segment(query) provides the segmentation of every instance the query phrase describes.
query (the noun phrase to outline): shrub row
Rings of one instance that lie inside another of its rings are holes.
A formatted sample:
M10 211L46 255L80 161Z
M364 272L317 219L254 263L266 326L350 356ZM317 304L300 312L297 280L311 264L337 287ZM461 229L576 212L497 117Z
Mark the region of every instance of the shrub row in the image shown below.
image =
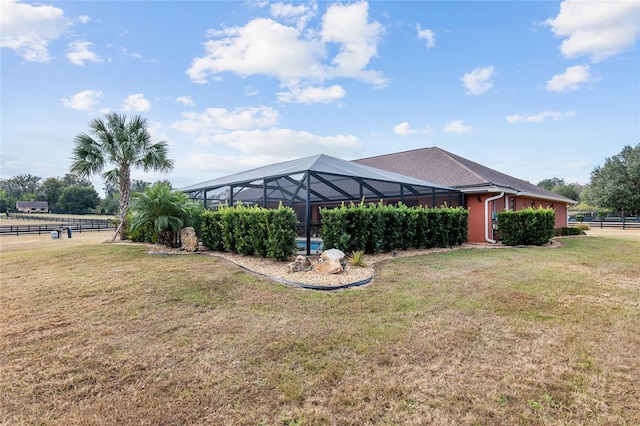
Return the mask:
M497 212L499 234L502 240L503 244L512 246L515 245L542 245L549 241L555 234L554 226L555 224L555 211L551 208L530 208L522 210L516 211Z
M240 204L234 207L225 206L215 211L205 211L202 216L202 223L203 245L212 250L229 252L246 255L255 255L282 260L287 260L296 248L296 233L297 219L293 209L281 205L276 209L267 209L259 207L247 207Z
M580 235L584 232L581 228L575 227L562 227L560 228L556 228L555 231L555 236L567 236Z
M337 248L346 253L357 251L363 251L368 254L374 254L380 251L391 251L395 249L444 247L459 245L467 241L468 225L468 211L462 208L452 208L446 207L438 208L408 207L400 203L396 205L386 205L379 203L341 205L337 208L320 208L323 223L321 234L325 248Z

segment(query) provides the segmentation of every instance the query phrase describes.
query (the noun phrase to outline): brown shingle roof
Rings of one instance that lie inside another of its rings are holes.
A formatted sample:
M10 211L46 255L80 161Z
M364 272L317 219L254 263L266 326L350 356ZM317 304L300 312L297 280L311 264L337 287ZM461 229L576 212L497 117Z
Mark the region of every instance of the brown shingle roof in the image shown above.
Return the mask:
M494 187L510 189L530 196L570 203L574 201L525 181L505 174L451 153L437 147L431 147L354 160L354 162L409 176L462 190L466 192L479 191L486 191L487 187Z

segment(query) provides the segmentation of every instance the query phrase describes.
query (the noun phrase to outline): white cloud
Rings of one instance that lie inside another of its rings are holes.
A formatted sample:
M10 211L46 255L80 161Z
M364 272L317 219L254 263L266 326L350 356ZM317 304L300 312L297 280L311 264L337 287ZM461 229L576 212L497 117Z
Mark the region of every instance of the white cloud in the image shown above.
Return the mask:
M204 147L215 145L221 145L241 153L244 162L237 161L229 166L233 171L251 166L256 166L322 153L340 152L341 155L356 155L363 146L356 136L349 135L322 136L307 132L274 127L279 119L278 112L271 107L260 106L228 110L221 108L209 108L200 113L182 113L183 119L172 124L173 128L195 137L195 144ZM199 154L191 159L197 163L212 158L207 154ZM218 165L224 167L227 163Z
M299 28L304 28L309 20L317 13L317 4L314 2L309 5L301 5L293 6L292 4L276 3L270 5L270 12L273 17L277 19L279 18L289 23L294 23Z
M563 74L554 75L547 83L546 88L547 91L558 92L562 92L573 91L579 89L580 85L594 80L590 73L590 65L580 65L578 66L568 67Z
M307 132L275 128L266 130L236 131L225 134L211 136L208 144L219 144L238 151L238 155L230 154L225 155L206 153L195 153L181 163L191 170L208 170L219 174L232 173L242 170L246 170L266 165L317 154L325 153L338 152L342 155L357 155L362 150L362 145L358 138L352 135L321 136ZM216 151L225 149L221 148Z
M290 158L285 159L275 156L264 156L220 155L205 153L196 153L185 159L179 163L190 173L194 170L213 172L221 176L225 174L237 173L240 170L248 170L278 162L285 161Z
M588 1L566 0L561 3L558 15L554 18L547 19L544 23L549 26L554 34L565 39L560 46L560 50L563 56L570 58L582 56L589 56L593 61L597 62L632 48L640 36L640 1Z
M395 133L402 136L407 136L409 135L418 133L418 131L414 129L411 128L408 122L402 122L393 127L393 132Z
M288 103L302 103L306 104L319 103L329 103L342 98L346 95L345 89L338 85L333 85L327 88L321 87L310 87L302 88L293 87L287 92L281 92L277 93L279 102Z
M416 27L418 39L421 39L426 41L427 48L431 48L435 47L435 34L432 30L428 29L422 29L420 25L421 24L416 24Z
M61 100L64 105L73 109L82 111L87 110L91 108L98 103L103 94L101 91L88 90L84 90L75 94L68 98L62 98Z
M575 112L569 111L565 113L557 111L543 111L537 114L515 114L507 116L506 119L509 123L540 123L544 121L548 118L558 121L564 120L566 118L570 118L575 116Z
M99 63L104 61L90 50L93 45L93 43L86 41L75 41L68 44L67 57L71 63L80 66L85 66L85 62L90 62Z
M321 136L304 131L298 131L290 129L273 128L265 130L240 130L222 134L213 135L208 138L208 144L222 144L232 147L245 154L258 155L266 155L274 157L276 162L284 161L290 159L323 153L340 152L340 156L358 153L362 145L356 136L352 135Z
M242 130L273 126L276 124L279 118L278 112L273 108L265 106L256 107L238 108L231 111L223 108L209 108L201 113L182 113L183 120L173 123L172 127L185 133L190 134L198 134L206 140L207 136L213 133L220 133L224 131L235 130Z
M474 127L464 124L463 120L453 120L445 126L443 130L444 132L451 133L462 134L471 132Z
M139 112L143 112L147 111L151 109L151 103L145 98L143 94L139 93L140 94L135 94L131 95L126 98L122 107L123 111Z
M332 60L333 68L329 70L329 75L335 77L347 77L365 81L377 87L384 87L387 83L386 78L378 71L365 69L371 58L377 56L377 44L384 31L382 25L376 21L368 22L368 3L361 2L348 5L334 4L330 5L323 17L321 36L324 43L339 43L340 51Z
M58 39L66 33L71 25L71 21L65 17L62 9L47 5L35 5L9 0L2 0L2 12L0 16L0 26L2 30L0 34L0 47L13 49L27 61L34 62L49 62L51 58L48 49L49 43Z
M259 74L275 77L286 83L298 81L302 78L321 77L323 70L316 57L324 55L323 46L317 41L302 40L299 29L286 26L267 18L259 18L251 21L243 27L234 27L211 33L219 38L207 41L204 45L206 53L203 57L195 58L187 71L188 76L196 83L206 83L208 74L216 74L228 71L244 76Z
M181 96L176 99L176 102L181 104L184 106L192 106L194 105L194 101L192 100L190 96Z
M122 54L142 61L146 63L157 63L158 61L154 59L150 59L146 58L141 54L137 52L133 51L129 51L126 47L122 47L119 49Z
M408 122L402 122L393 127L393 132L401 136L408 136L413 134L422 133L429 133L430 129L427 128L420 130L412 128Z
M241 76L264 75L278 79L281 85L292 93L323 84L325 80L336 78L350 78L366 82L377 87L384 87L388 82L381 72L367 68L371 59L377 55L377 45L384 30L379 22L369 22L367 2L361 2L348 5L332 4L323 16L320 31L308 27L306 18L315 12L315 7L309 8L279 4L272 5L271 11L273 18L256 18L244 25L208 31L209 40L204 43L205 54L194 59L185 73L195 82L204 83L222 73L231 72ZM275 17L287 21L296 20L296 26L278 22ZM333 57L329 57L328 51L338 51ZM320 95L319 100L324 102L326 98Z
M493 86L493 81L490 79L493 77L494 67L490 65L489 67L477 68L469 73L465 74L461 79L466 90L466 93L470 95L477 95L485 93Z

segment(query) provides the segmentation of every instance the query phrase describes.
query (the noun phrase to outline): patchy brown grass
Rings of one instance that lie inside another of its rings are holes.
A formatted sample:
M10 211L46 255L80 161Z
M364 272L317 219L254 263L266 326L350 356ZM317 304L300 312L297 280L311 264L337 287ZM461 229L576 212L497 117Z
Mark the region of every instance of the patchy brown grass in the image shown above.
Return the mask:
M378 266L376 280L366 287L331 293L298 289L256 278L221 259L203 255L181 256L149 255L144 247L124 244L81 243L73 240L47 241L21 249L1 239L0 418L4 424L240 424L289 425L444 424L640 424L640 392L636 383L640 374L640 241L592 237L564 238L559 249L460 250L392 260Z

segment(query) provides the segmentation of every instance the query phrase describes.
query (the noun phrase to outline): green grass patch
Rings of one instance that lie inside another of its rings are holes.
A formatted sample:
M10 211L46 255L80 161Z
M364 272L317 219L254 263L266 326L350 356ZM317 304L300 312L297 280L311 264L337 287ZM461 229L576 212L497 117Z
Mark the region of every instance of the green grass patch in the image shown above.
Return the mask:
M640 241L585 237L564 238L560 248L523 248L454 250L415 257L396 258L378 265L375 280L367 286L333 293L304 290L255 277L224 261L210 256L150 256L145 247L123 244L106 244L3 252L0 345L4 365L0 381L0 417L13 424L94 424L96 420L117 424L409 424L633 424L640 422L640 404L634 394L640 370L640 267L637 260Z

